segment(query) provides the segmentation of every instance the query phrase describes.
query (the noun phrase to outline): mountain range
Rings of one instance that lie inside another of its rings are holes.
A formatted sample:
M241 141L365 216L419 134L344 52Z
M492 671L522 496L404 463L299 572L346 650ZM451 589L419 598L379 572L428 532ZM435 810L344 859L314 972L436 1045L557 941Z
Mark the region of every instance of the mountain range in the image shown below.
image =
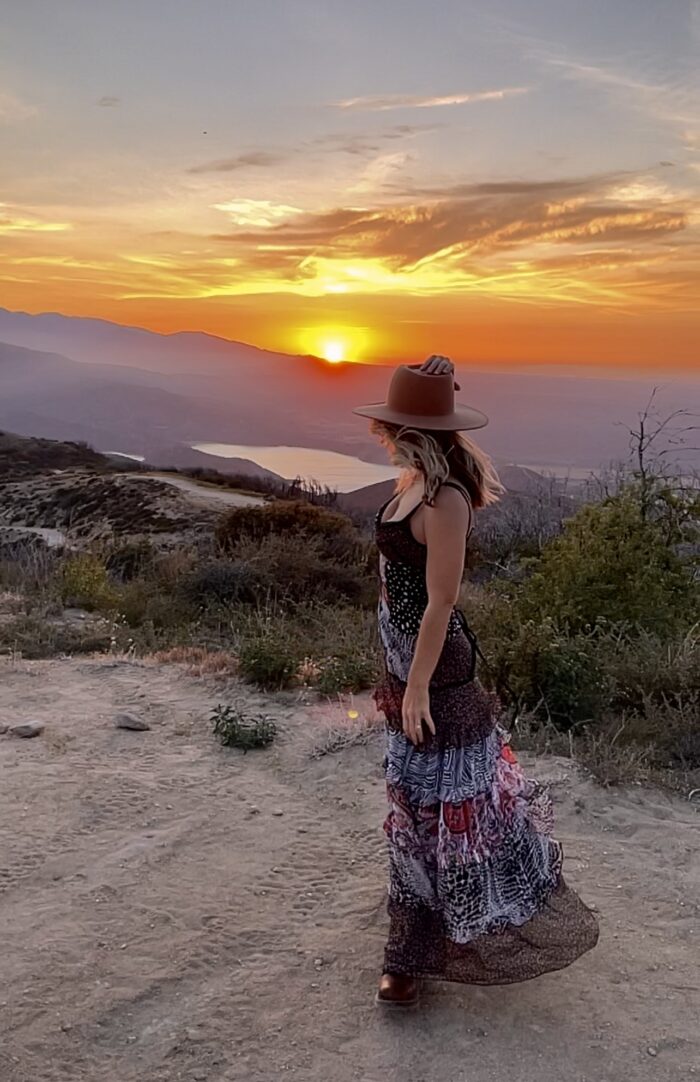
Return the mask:
M48 313L35 315L0 309L0 427L25 435L87 441L97 449L142 455L157 465L192 465L190 444L201 442L297 446L338 451L372 462L385 462L384 451L368 433L366 421L350 413L354 403L383 400L391 371L389 366L354 364L332 365L318 358L276 353L198 332L165 334L103 321ZM463 390L457 397L486 411L492 422L476 437L498 461L537 466L594 468L628 454L629 432L654 389L651 380L565 376L538 371L514 372L474 370L460 367L457 374ZM678 408L700 410L700 380L672 380L660 388L656 403L663 416Z

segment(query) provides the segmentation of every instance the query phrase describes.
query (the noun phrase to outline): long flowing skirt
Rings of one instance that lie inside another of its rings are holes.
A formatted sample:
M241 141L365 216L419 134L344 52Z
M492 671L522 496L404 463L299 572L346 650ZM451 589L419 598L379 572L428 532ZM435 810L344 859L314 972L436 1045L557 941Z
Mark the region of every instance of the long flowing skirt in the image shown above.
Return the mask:
M384 827L389 849L389 931L384 968L386 972L478 984L519 982L566 966L597 944L598 924L592 912L567 885L562 875L562 847L552 836L553 817L550 796L542 786L525 777L502 726L495 718L493 699L477 680L457 688L434 689L431 693L431 709L438 733L416 748L400 730L404 682L389 674L374 696L387 718L385 770L389 808Z

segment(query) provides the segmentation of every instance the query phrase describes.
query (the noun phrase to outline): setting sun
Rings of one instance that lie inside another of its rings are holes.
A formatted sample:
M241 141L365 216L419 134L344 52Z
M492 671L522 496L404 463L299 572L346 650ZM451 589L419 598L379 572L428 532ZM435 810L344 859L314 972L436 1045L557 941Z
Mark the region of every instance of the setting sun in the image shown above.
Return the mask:
M339 363L346 359L346 348L345 343L340 340L328 340L323 343L322 354L325 360L331 363Z

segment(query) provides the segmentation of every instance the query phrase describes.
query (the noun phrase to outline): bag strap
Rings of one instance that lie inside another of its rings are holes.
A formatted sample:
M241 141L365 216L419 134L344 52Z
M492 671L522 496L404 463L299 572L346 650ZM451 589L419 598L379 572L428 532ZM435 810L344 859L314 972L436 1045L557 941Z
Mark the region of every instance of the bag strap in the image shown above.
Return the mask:
M475 659L477 656L491 678L495 688L496 686L495 673L480 648L476 634L470 626L462 609L455 607L455 611L472 648L474 657L472 668L471 678L473 679L475 667ZM507 680L503 678L501 683L510 696L513 707L513 718L512 725L516 722L519 711L518 699Z

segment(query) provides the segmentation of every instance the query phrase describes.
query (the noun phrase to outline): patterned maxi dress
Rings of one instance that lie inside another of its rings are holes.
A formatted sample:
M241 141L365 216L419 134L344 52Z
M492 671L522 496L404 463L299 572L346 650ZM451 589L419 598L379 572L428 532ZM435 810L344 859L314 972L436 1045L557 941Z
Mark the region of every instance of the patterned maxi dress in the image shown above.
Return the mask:
M409 523L415 509L401 520L380 521L389 499L376 514L375 535L379 553L380 594L378 616L385 671L373 697L386 719L386 750L384 765L389 808L384 827L389 849L389 933L384 962L384 972L470 983L492 984L522 981L569 964L596 944L599 930L594 915L562 879L562 846L550 836L552 817L550 797L541 786L525 778L498 718L496 702L475 677L475 640L460 610L454 608L429 690L435 737L424 726L424 744L415 747L402 732L401 704L421 619L428 600L425 575L427 549L413 537Z

